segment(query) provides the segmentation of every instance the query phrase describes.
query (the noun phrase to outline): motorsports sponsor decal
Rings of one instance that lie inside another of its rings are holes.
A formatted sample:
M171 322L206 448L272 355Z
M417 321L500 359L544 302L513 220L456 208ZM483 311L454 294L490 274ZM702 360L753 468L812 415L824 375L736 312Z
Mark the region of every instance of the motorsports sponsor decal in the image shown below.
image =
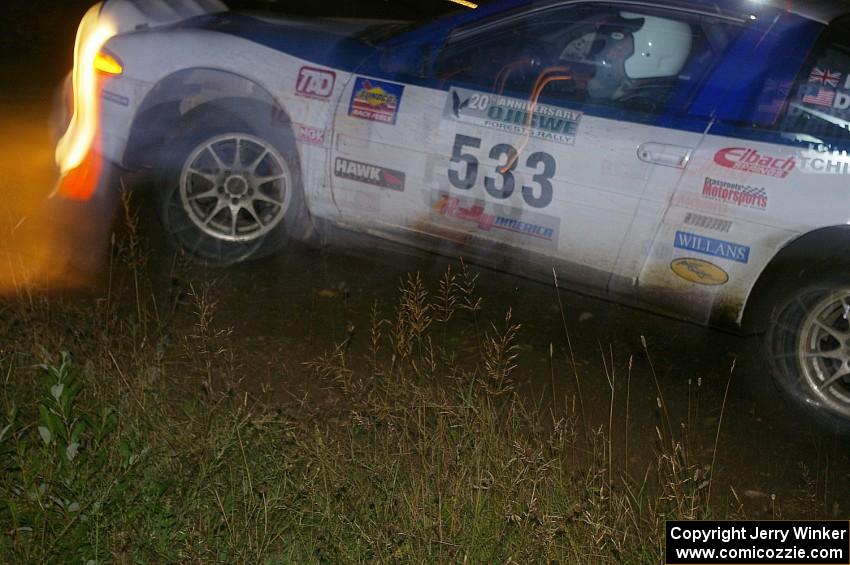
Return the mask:
M303 97L321 100L328 100L333 92L336 76L335 72L306 66L300 68L296 83L296 94Z
M335 176L342 178L397 191L403 191L405 184L405 173L382 167L350 160L341 157L337 157L335 163Z
M707 286L718 286L726 284L729 279L729 275L723 269L712 263L700 259L692 258L681 258L673 261L670 266L672 271L678 276L690 282Z
M796 164L794 157L781 158L765 155L754 149L737 147L720 149L714 156L714 163L726 168L778 178L786 178L794 169Z
M503 131L513 134L569 145L574 144L582 113L568 109L542 104L534 104L527 100L485 94L465 89L453 88L449 94L444 116L461 122Z
M761 187L757 187L708 178L705 178L702 194L706 198L734 204L740 207L746 207L761 210L766 210L768 203L768 198L766 189Z
M804 87L805 94L802 99L803 104L844 111L850 109L850 73L846 73L827 68L821 68L815 67L811 72L807 83Z
M687 232L677 231L675 235L674 247L681 249L692 251L699 253L742 263L748 263L750 251L749 247L734 243L701 236Z
M455 196L441 191L432 193L432 212L437 216L450 218L474 225L481 231L488 231L495 230L517 234L527 237L531 241L546 247L557 247L560 224L559 219L531 212L526 212L520 209L509 208L497 210L488 210L488 202L470 198Z
M373 121L394 125L396 120L403 93L405 86L357 76L353 89L348 114L351 116Z

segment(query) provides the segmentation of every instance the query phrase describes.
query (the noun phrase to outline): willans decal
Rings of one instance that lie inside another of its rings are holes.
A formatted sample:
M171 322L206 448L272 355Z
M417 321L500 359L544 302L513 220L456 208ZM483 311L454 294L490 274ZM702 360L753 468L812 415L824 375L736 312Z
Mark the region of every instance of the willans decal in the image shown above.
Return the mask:
M444 117L462 122L503 131L517 135L526 135L533 138L569 145L574 144L582 113L544 104L534 104L527 100L484 94L470 90L454 88L450 92L444 112Z
M778 158L762 154L755 149L735 147L721 149L714 155L714 163L726 168L778 178L785 178L793 171L796 165L794 157Z
M404 86L362 77L357 77L352 92L348 114L353 117L395 125L404 89Z
M750 251L749 247L735 243L706 237L686 232L677 231L675 235L674 247L720 258L743 263L748 263Z

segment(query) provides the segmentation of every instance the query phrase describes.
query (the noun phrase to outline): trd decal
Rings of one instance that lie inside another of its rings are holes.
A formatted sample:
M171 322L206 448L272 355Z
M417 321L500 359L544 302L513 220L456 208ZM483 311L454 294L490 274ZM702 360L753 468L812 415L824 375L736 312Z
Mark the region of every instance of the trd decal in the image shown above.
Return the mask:
M327 100L333 92L336 75L333 71L329 71L311 67L302 67L299 71L296 83L296 94L304 97L322 100Z
M556 172L556 160L551 154L543 152L533 152L525 159L525 166L535 173L532 179L536 186L522 186L521 190L524 201L533 208L545 208L551 204L553 197L553 189L551 181ZM486 192L495 199L509 199L517 188L514 173L518 163L516 148L508 144L500 143L492 147L488 154L490 158L501 162L501 166L494 167L494 176L485 175L483 181ZM467 151L466 148L477 149L481 148L481 139L457 133L453 145L451 162L462 164L461 170L448 169L448 179L453 187L463 190L469 190L478 184L479 161L476 153ZM509 162L511 166L505 171L505 167Z

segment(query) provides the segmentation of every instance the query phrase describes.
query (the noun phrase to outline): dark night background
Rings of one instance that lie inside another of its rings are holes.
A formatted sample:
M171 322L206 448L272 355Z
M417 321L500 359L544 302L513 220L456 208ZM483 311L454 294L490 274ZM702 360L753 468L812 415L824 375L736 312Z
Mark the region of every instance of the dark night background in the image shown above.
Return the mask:
M76 27L85 12L95 0L68 0L60 2L37 3L24 0L10 0L5 3L2 27L0 31L0 65L4 70L5 77L1 84L2 93L38 92L51 90L71 67ZM346 17L353 17L418 20L432 17L460 8L445 0L433 0L427 3L413 0L383 0L300 2L289 0L268 1L256 0L234 0L226 3L233 9L270 9L283 14Z

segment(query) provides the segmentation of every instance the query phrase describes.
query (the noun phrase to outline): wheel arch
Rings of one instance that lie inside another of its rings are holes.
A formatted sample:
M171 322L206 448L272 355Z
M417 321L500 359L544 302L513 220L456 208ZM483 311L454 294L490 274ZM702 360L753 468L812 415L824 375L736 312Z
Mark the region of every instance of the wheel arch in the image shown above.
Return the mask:
M788 292L805 283L807 278L818 274L834 272L843 268L850 268L850 225L839 225L816 229L799 236L789 242L777 252L758 277L748 296L744 309L741 325L745 331L756 333L764 331L771 312L779 300Z
M154 166L158 158L160 149L166 145L175 125L188 114L211 102L242 99L267 106L269 113L269 124L289 128L291 120L283 106L264 86L246 76L214 68L200 67L180 70L161 79L145 97L134 118L123 160L125 166L132 169L150 168Z

